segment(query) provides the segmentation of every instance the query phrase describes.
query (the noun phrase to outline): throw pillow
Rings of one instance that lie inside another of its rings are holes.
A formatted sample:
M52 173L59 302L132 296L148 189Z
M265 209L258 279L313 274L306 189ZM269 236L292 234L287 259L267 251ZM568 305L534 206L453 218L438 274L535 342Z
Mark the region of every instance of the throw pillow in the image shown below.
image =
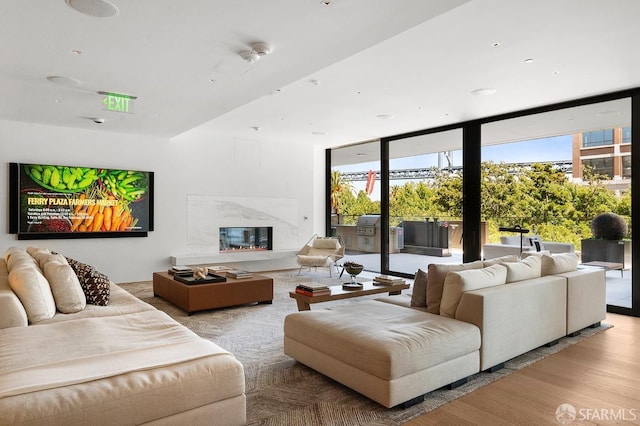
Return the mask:
M52 253L51 253L49 249L40 248L36 247L28 247L26 251L38 264L42 271L43 267L44 269L44 264Z
M445 317L454 318L459 303L464 292L505 284L507 272L505 266L497 264L484 268L475 270L453 271L448 273L445 280L440 308L440 315Z
M73 313L78 312L84 309L86 305L86 298L77 276L66 260L63 255L49 255L48 259L44 262L43 272L49 282L57 310L63 313Z
M515 255L505 255L507 256L496 257L498 258L493 258L488 260L484 260L483 263L484 267L491 266L497 264L501 264L507 262L517 262L519 258Z
M411 305L413 307L427 307L426 301L427 283L428 276L426 272L420 269L419 268L415 276L412 290Z
M519 262L506 262L502 264L506 267L507 270L506 283L520 281L528 279L537 278L541 276L541 269L542 261L540 256L530 256Z
M427 312L435 314L439 314L444 282L448 272L455 271L461 271L469 269L479 269L484 266L482 261L477 261L464 264L428 264L428 282L426 290L426 296Z
M7 267L9 272L17 267L18 264L26 265L29 267L35 266L36 268L38 267L37 263L26 251L22 250L14 250L10 255L7 261Z
M21 267L13 269L9 272L8 279L9 285L15 294L17 295L25 309L29 323L36 323L53 317L56 311L55 302L49 284L35 263L30 267Z
M110 281L108 277L89 265L80 262L70 258L66 257L68 263L76 274L86 298L86 303L101 306L105 306L109 303L110 293Z
M561 254L545 255L547 254L541 256L542 265L541 268L541 272L542 276L559 274L576 270L578 265L578 255L575 253L559 253Z
M4 257L5 262L8 263L11 256L13 254L17 252L24 252L24 250L19 247L13 246L6 250Z

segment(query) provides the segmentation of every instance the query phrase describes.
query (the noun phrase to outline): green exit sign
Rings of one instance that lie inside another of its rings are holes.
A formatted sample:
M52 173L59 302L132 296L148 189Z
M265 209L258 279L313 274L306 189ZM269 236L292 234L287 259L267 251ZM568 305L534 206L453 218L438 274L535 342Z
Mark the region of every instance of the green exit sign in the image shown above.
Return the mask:
M104 110L115 112L129 113L133 113L133 100L138 98L137 97L123 94L112 93L108 92L98 92L98 93L106 96L102 100Z

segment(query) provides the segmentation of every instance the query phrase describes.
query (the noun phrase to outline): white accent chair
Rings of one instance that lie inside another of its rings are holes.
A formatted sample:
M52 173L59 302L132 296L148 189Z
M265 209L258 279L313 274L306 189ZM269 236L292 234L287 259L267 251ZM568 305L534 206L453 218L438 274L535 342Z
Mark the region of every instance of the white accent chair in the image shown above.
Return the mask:
M309 268L328 267L331 278L332 274L331 268L338 267L336 262L344 257L345 248L337 238L324 238L314 235L301 249L297 254L297 262L300 267L298 274L299 276L303 267Z

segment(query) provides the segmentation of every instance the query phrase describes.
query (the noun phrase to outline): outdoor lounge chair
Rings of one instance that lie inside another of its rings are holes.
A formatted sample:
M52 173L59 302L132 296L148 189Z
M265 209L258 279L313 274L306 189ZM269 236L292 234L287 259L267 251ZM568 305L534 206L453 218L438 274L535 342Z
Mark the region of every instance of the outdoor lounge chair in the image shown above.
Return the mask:
M337 238L324 238L314 235L301 249L297 254L297 262L300 266L299 275L303 267L312 268L325 267L329 268L330 278L332 275L332 267L338 268L336 262L344 257L345 248Z

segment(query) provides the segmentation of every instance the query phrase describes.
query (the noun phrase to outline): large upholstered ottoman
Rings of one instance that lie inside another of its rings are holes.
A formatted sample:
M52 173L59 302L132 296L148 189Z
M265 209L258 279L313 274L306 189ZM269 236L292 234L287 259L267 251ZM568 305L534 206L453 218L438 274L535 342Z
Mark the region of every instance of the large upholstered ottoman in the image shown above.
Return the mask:
M474 325L418 310L374 300L367 300L324 309L294 313L287 316L284 325L284 352L300 362L389 408L401 404L409 405L421 401L426 393L444 386L458 382L479 371L479 350L481 342L479 329Z

